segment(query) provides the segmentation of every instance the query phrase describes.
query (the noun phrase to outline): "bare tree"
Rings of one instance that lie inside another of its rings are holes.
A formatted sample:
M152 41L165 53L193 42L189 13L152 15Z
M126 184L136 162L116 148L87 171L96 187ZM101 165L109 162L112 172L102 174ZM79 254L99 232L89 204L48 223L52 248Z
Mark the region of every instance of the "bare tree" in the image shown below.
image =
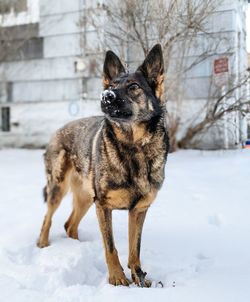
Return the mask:
M186 148L188 146L195 146L203 134L209 130L209 129L228 115L232 113L238 114L244 116L248 115L250 112L250 96L246 88L248 84L249 86L250 75L248 71L244 76L242 76L238 82L229 84L229 88L217 98L209 99L201 109L200 112L204 113L202 118L197 122L197 115L193 117L186 129L186 130L182 137L178 142L178 147L182 148ZM243 89L245 90L238 98L235 92L239 89ZM218 92L215 93L218 95ZM228 100L227 102L224 100Z
M177 134L183 119L181 111L183 99L185 98L182 89L182 82L188 72L198 65L210 58L218 54L222 47L224 53L231 54L231 46L224 47L229 44L226 36L212 35L209 31L208 25L210 18L220 3L218 0L159 0L155 1L141 0L128 0L124 1L112 0L108 0L105 5L99 5L96 7L89 7L87 14L87 23L91 24L96 30L97 34L103 42L103 49L112 48L116 48L126 64L133 65L132 61L135 54L139 54L137 58L145 56L154 44L160 42L163 48L165 61L166 83L166 87L165 96L167 100L168 118L168 124L171 144L173 150L178 146L184 148L190 145L191 140L194 147L195 142L194 138L214 125L217 121L222 119L225 113L234 112L239 112L243 113L248 110L246 106L248 103L239 99L222 109L221 103L230 96L232 100L234 91L246 83L245 78L239 80L238 82L228 86L228 90L222 95L219 94L215 95L208 94L208 100L205 105L201 109L203 113L203 119L195 123L196 116L192 118L186 130L179 139ZM198 48L198 55L196 54L193 59L186 60L190 55L191 50ZM197 45L198 38L202 35L203 42Z

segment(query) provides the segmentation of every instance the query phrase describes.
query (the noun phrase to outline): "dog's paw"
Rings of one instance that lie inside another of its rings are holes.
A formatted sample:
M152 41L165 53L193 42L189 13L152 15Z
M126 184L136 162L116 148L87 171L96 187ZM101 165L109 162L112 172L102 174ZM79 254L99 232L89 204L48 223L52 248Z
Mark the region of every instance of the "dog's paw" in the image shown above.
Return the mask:
M37 247L41 248L48 247L49 246L49 242L44 240L40 240L40 238L37 242Z
M152 282L150 280L146 279L145 278L145 277L147 273L142 271L139 267L134 270L133 270L131 275L132 277L133 282L138 286L141 287L147 287L147 288L151 287Z
M69 227L67 231L67 235L71 238L74 239L79 240L78 234L77 230L75 230Z
M114 275L110 275L109 278L109 283L115 286L123 285L124 286L129 286L131 282L128 280L123 272L119 273L118 273Z

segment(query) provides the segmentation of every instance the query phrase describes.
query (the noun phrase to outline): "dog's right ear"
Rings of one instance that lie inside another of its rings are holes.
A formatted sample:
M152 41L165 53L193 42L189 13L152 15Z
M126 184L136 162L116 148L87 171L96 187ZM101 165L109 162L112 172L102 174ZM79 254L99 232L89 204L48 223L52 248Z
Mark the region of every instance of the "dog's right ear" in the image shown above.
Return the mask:
M164 102L163 96L164 82L164 66L162 49L160 44L156 44L150 51L144 61L142 65L138 67L137 71L138 71L142 72L145 77L147 78L148 82L155 92L155 94L159 99L160 101Z
M103 69L103 85L104 89L106 89L110 86L110 82L115 78L119 76L121 73L125 73L125 69L117 55L111 51L107 51L106 54Z

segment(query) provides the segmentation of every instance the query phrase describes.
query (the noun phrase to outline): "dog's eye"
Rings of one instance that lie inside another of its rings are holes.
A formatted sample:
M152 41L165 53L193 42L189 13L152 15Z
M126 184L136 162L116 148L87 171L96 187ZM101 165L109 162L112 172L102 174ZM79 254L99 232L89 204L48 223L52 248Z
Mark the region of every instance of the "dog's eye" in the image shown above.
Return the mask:
M128 89L131 91L133 91L138 89L141 87L136 83L132 83L134 84L129 85Z

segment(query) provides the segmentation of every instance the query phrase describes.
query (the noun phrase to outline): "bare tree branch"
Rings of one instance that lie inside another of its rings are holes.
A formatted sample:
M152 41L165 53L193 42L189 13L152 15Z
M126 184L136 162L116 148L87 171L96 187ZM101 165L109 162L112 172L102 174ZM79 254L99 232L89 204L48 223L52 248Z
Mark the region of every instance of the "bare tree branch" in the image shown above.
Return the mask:
M212 58L221 54L221 51L230 56L233 52L232 47L226 47L227 44L231 45L226 36L219 37L212 34L209 27L209 20L223 0L160 0L156 1L140 0L126 0L121 2L116 0L110 0L103 7L103 11L106 18L105 26L101 26L105 33L106 41L105 49L110 41L108 46L112 48L112 44L120 46L121 52L125 54L125 60L130 60L128 56L131 44L145 55L154 44L160 42L163 48L165 62L166 82L166 95L168 110L167 116L170 135L170 139L177 145L184 147L199 134L211 127L227 113L234 112L239 112L243 113L247 111L248 102L236 100L232 106L232 104L222 108L221 104L228 97L232 98L232 94L239 88L245 85L247 80L236 83L222 96L212 95L214 88L211 81L207 93L207 100L200 110L190 119L188 128L178 143L176 136L183 121L182 109L182 103L185 98L182 89L184 80L195 67ZM196 50L195 42L197 44L200 38L200 43L193 60L186 60L190 56L190 50ZM89 19L95 20L95 11L93 8L92 13L88 14ZM100 25L94 24L97 31ZM205 119L200 119L201 115Z

